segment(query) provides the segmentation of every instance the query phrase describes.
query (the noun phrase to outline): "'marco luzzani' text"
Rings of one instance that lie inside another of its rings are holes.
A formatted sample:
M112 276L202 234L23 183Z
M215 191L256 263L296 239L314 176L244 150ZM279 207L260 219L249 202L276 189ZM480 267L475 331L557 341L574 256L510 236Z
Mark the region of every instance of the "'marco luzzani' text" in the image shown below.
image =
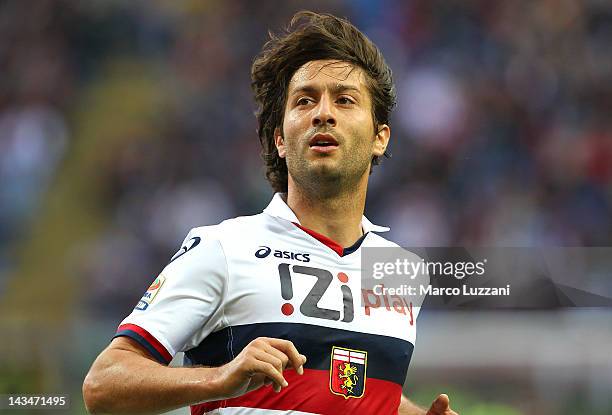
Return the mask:
M377 295L388 295L411 296L422 295L445 296L509 296L511 289L510 283L503 287L473 287L466 285L459 287L436 287L429 285L421 285L417 286L404 284L397 287L386 287L382 284L378 284L373 287L373 293Z

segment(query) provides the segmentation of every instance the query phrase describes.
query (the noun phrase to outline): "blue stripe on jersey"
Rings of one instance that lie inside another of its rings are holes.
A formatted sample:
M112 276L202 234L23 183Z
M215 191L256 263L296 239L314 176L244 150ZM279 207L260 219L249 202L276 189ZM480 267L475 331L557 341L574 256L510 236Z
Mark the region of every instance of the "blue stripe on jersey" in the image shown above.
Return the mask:
M113 337L114 338L123 336L128 337L136 341L148 351L158 362L163 364L167 366L170 362L163 357L146 339L139 334L132 330L123 330L116 333Z
M292 341L299 352L307 356L306 369L329 370L332 347L335 346L358 350L367 351L367 376L396 383L400 385L404 383L414 346L408 341L392 337L298 323L259 323L229 327L210 334L196 347L186 352L187 362L194 365L219 366L228 362L253 340L259 337L271 337L284 339Z

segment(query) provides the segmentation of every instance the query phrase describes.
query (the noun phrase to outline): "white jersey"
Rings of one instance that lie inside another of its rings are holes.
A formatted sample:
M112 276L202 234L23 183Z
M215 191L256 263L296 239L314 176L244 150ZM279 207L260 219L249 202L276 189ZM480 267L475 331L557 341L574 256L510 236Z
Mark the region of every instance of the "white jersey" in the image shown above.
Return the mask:
M299 376L293 369L284 372L289 385L278 394L266 386L237 398L192 405L192 414L214 413L219 414L396 414L416 335L416 318L421 304L379 297L367 307L362 307L361 296L373 294L361 288L361 250L365 247L394 247L398 246L373 233L389 230L372 224L363 216L362 227L365 234L353 247L344 249L329 239L303 227L280 195L276 194L270 204L261 214L227 220L218 225L195 228L190 231L181 248L147 291L132 313L121 323L116 336L127 336L136 340L164 365L178 352L184 352L190 364L216 367L230 361L253 339L264 336L292 340L299 352L307 357L304 376Z

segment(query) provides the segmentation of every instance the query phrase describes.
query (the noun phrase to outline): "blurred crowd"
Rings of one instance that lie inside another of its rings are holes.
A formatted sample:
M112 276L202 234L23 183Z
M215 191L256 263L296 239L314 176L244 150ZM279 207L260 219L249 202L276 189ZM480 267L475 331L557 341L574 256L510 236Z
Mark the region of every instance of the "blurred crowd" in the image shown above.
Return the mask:
M22 2L2 2L0 6L0 297L8 275L14 268L15 243L28 232L28 228L42 203L42 198L52 182L56 170L69 143L69 129L66 124L66 101L73 91L73 72L70 67L70 51L61 22L52 22L53 14L49 3L44 7L33 10Z
M99 70L113 60L126 59L154 77L163 102L145 137L128 132L100 172L99 188L107 223L97 237L88 240L79 269L83 278L97 287L95 297L83 297L90 312L117 318L129 312L144 289L174 253L191 226L216 223L231 216L259 213L273 193L264 178L250 88L250 64L266 39L268 29L279 32L295 11L306 8L346 16L380 46L394 73L399 103L392 119L391 158L374 169L365 213L376 223L392 227L390 238L405 246L609 246L612 242L612 59L612 2L591 0L489 1L430 0L269 2L233 1L36 1L36 6L16 0L0 2L0 287L15 270L12 260L18 241L36 232L32 222L40 212L66 157L80 139L73 129L74 103L85 90L108 87L110 81Z

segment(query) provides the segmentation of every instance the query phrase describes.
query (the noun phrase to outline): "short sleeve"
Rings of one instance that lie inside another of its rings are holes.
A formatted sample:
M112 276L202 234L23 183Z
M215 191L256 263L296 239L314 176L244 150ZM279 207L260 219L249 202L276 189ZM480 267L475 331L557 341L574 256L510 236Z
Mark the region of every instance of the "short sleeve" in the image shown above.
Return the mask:
M205 228L195 228L187 235L180 250L173 256L170 262L147 290L131 314L122 321L114 337L127 336L138 342L160 363L167 364L177 352L184 351L185 346L192 342L193 336L205 337L221 324L223 296L227 279L227 262L220 241L206 234Z

